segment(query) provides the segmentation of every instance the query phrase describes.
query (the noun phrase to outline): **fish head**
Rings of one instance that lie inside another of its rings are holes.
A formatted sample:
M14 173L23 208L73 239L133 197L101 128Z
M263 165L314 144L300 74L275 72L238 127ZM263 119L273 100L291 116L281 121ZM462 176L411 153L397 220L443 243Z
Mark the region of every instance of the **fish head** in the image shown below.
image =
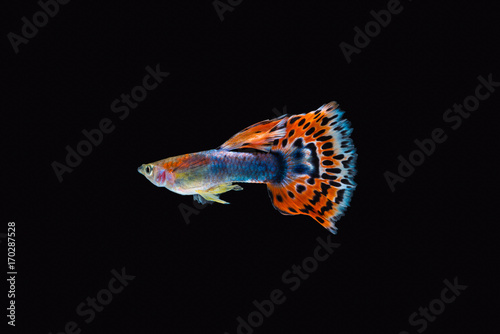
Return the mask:
M138 172L145 176L149 181L159 187L164 187L171 191L179 194L188 195L195 194L200 190L210 187L210 184L207 184L208 166L209 160L205 154L200 153L188 154L173 157L152 163L142 165L138 168Z
M144 164L138 167L138 172L146 177L150 182L159 187L165 187L170 188L174 186L175 180L174 173L170 170L164 166L159 165L155 163L151 163L147 164Z

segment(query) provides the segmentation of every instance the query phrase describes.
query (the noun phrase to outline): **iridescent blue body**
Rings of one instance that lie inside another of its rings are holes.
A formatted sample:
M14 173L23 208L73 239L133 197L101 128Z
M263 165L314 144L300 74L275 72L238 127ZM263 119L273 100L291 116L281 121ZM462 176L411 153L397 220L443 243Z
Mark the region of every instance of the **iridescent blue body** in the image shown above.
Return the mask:
M181 155L161 160L151 165L150 181L160 187L165 187L174 192L186 195L195 195L209 191L216 192L224 192L228 189L238 189L242 187L230 185L234 182L257 183L278 183L283 179L285 167L281 152L237 152L218 149Z
M264 183L275 182L280 179L283 169L283 162L280 155L271 153L249 152L235 152L215 149L191 154L190 160L196 161L199 157L203 162L203 173L198 173L196 168L190 166L186 166L186 175L188 179L193 178L198 178L203 179L203 182L212 186L216 184L236 182L257 183Z

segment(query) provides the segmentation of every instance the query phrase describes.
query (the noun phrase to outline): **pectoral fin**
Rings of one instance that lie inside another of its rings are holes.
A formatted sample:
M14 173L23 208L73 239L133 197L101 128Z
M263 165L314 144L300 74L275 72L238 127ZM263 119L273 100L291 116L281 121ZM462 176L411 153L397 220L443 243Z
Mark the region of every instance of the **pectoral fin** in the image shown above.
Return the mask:
M227 183L216 186L204 191L198 191L195 197L196 200L204 204L201 200L215 202L223 204L230 204L225 201L220 199L219 196L221 194L232 190L237 191L243 190L242 186L236 185L231 184L233 183Z

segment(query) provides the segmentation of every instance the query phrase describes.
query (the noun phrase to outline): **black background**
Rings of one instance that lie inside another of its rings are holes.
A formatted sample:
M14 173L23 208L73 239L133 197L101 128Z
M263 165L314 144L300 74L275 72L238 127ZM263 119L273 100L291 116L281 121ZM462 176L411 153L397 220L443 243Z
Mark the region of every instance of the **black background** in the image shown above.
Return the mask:
M6 35L10 32L20 34L23 15L29 18L41 8L33 1L12 3L2 14L5 96L2 116L3 150L4 232L8 221L16 221L17 261L16 328L6 327L13 332L61 333L68 321L75 321L83 333L237 333L237 319L256 310L251 301L267 299L273 289L282 289L287 299L254 333L386 333L415 332L421 326L410 326L408 316L440 296L446 278L469 287L425 328L426 333L482 333L494 328L498 290L491 275L498 262L493 245L498 216L486 211L498 198L491 175L496 161L491 139L497 127L492 119L498 111L498 90L455 130L442 120L445 111L474 93L480 75L498 80L498 4L403 1L403 10L348 63L338 45L343 42L354 44L354 29L374 20L369 11L387 9L387 1L365 2L242 2L220 19L211 1L161 3L73 1L64 6L16 55ZM192 198L155 187L136 171L139 165L175 155L215 148L245 126L277 116L276 110L294 114L311 111L332 100L338 101L355 129L352 136L358 152L358 185L346 215L338 222L339 234L331 239L342 245L294 292L282 280L283 273L313 254L318 238L326 239L330 233L306 216L283 216L273 209L264 185L244 185L245 190L222 195L231 205L212 204L189 216L188 225L178 206L193 207ZM383 175L387 171L397 173L399 155L407 157L416 147L413 141L427 139L435 128L443 128L448 138L392 193ZM103 118L111 119L115 129L59 183L51 165L55 161L64 163L67 144L73 148L84 138L81 131L95 129ZM75 312L78 305L108 286L112 269L122 270L136 277L89 323ZM141 84L148 65L171 74L122 120L110 108L111 102ZM3 308L7 305L6 291L1 291Z

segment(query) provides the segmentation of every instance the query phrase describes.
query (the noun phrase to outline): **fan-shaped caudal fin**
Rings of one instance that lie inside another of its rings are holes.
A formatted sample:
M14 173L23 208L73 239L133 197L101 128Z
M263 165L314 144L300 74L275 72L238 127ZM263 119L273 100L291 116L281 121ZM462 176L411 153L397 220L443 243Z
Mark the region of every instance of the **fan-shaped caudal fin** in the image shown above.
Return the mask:
M271 149L273 141L282 137L286 134L286 123L287 119L286 115L283 115L278 118L262 121L246 128L232 137L219 147L219 149L228 150L233 150L247 148L251 148L267 152Z
M356 174L355 163L357 156L352 141L349 137L352 131L348 121L341 119L343 114L334 101L309 113L289 117L287 124L287 133L284 138L275 140L272 147L271 152L277 154L282 154L287 165L287 174L281 183L269 183L268 188L271 199L275 208L283 214L296 215L300 214L309 215L334 234L337 230L335 223L344 213L349 204L352 193L356 185L352 178Z

